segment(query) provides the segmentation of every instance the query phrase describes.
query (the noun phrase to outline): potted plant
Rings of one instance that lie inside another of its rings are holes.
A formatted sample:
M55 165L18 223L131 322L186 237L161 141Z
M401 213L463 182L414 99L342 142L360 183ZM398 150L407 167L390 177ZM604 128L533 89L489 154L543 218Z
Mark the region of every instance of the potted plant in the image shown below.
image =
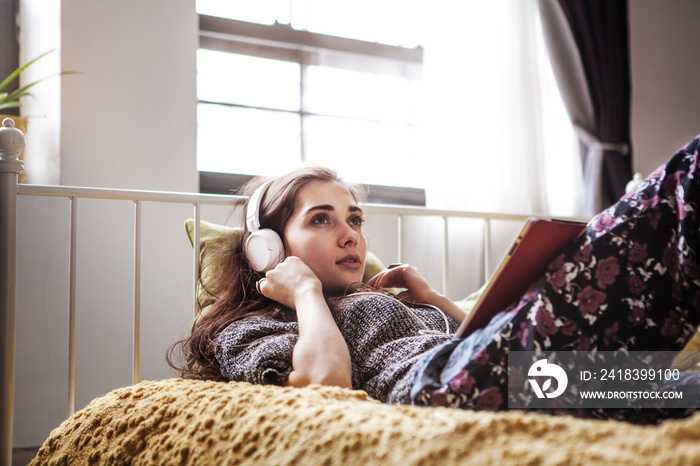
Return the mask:
M8 109L18 109L22 106L20 98L32 95L29 91L35 85L53 76L47 77L22 86L15 90L8 92L4 90L26 69L34 63L54 51L51 50L42 54L16 69L0 83L0 122L6 118L12 118L15 122L15 126L26 134L27 130L27 119L14 115L1 114ZM24 180L25 175L22 173L19 178L20 183ZM23 161L24 155L24 150L20 157ZM69 72L62 72L57 75L67 74Z

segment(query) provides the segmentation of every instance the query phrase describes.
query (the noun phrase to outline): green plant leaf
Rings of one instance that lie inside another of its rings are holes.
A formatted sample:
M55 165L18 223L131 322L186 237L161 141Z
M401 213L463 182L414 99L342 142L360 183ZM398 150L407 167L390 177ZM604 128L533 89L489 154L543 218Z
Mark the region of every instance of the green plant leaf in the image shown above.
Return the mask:
M33 95L27 91L37 84L47 79L67 74L77 74L74 72L67 71L55 74L36 81L21 87L11 92L0 92L0 105L0 109L7 108L16 108L21 107L20 97ZM0 91L1 91L11 82L18 77L20 73L30 66L35 62L48 54L53 52L54 48L40 55L29 62L13 71L11 74L0 83Z
M9 102L7 103L0 103L0 110L11 108L17 108L21 106L20 102Z
M20 73L33 64L33 63L42 58L52 52L56 49L52 49L42 54L25 64L21 66L15 70L6 78L0 83L0 90L4 89L8 84L18 77Z
M5 100L17 100L21 97L31 95L27 90L45 80L49 79L58 75L62 74L64 73L59 73L59 74L46 77L17 89L9 94L7 96L5 99L0 99L0 101Z

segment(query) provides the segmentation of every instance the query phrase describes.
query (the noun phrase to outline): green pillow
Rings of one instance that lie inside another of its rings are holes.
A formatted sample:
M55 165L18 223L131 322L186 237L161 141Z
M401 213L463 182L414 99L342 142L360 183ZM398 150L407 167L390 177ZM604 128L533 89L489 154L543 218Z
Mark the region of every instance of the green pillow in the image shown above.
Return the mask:
M473 292L463 299L454 303L469 315L473 309L478 300L481 296L485 290L488 283L487 281L479 290Z

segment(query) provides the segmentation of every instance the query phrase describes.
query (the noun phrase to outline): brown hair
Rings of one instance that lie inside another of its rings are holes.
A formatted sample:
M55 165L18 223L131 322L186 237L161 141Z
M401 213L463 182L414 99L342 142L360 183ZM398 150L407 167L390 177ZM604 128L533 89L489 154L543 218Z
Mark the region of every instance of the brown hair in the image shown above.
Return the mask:
M245 226L243 233L234 241L220 244L201 266L200 275L200 286L209 294L216 298L214 302L194 325L190 336L172 346L166 357L168 364L179 372L185 378L213 380L225 380L221 374L215 355L216 340L219 334L233 322L252 315L277 314L282 310L281 305L257 292L256 281L263 275L252 269L245 255L244 244L249 232ZM332 169L311 166L300 168L277 178L269 186L262 200L259 215L261 228L268 228L278 233L284 242L284 232L286 224L294 212L299 191L309 183L315 181L339 183L348 190L358 204L366 200L366 191L359 185L345 183ZM250 196L266 179L255 178L240 190L240 194ZM177 353L187 362L183 365L175 364L173 356ZM202 277L205 269L212 270L211 277L205 283ZM243 207L247 209L247 200Z

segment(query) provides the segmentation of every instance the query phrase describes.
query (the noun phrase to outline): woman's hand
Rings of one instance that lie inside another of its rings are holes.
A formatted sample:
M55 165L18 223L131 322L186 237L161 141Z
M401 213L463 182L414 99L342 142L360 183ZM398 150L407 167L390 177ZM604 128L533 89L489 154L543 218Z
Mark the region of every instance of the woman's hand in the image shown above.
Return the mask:
M406 264L402 264L397 266L387 268L368 281L367 284L375 288L405 288L406 290L399 293L397 297L402 300L413 303L417 303L426 304L438 307L456 321L461 322L466 316L464 311L447 298L436 291L430 285L420 273L416 267Z
M303 293L317 293L322 296L322 285L320 281L313 272L300 258L292 256L287 258L273 269L267 272L265 278L260 281L258 287L259 291L265 296L283 305L296 310L298 300Z
M406 264L402 264L394 267L391 266L376 275L367 282L368 285L377 288L403 288L407 289L396 296L405 301L416 303L434 304L431 301L435 299L439 295L422 276L416 267Z

